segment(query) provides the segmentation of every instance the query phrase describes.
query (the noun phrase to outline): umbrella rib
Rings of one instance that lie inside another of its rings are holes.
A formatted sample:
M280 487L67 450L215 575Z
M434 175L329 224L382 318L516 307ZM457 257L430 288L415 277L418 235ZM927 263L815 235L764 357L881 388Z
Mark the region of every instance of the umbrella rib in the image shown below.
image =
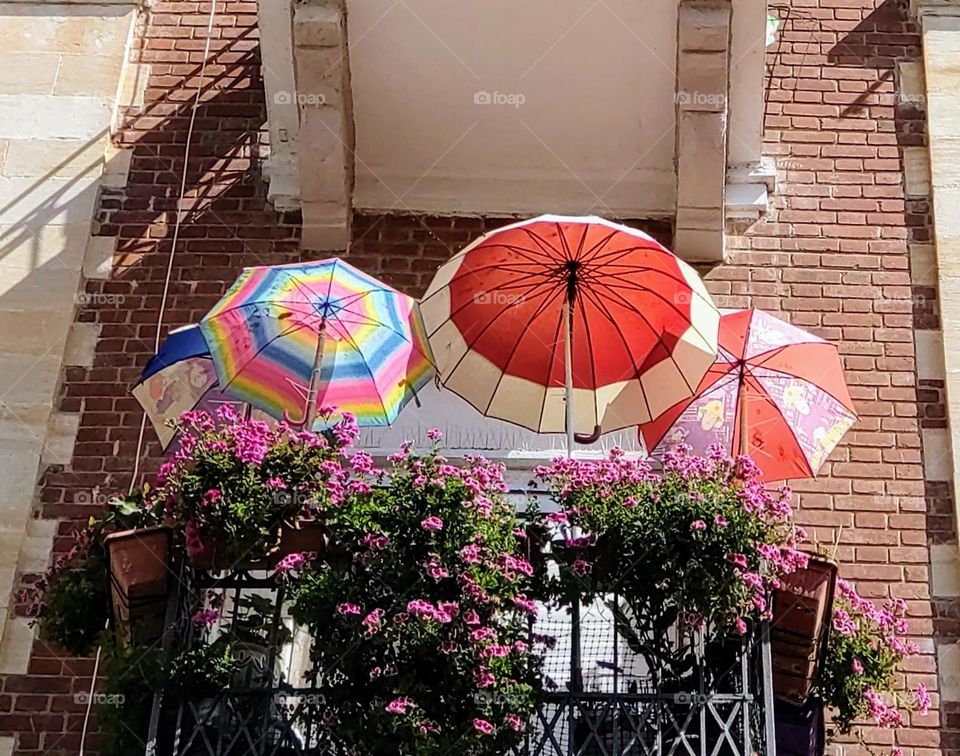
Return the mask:
M708 343L710 342L699 329L694 325L693 321L682 312L675 304L671 304L665 296L661 295L653 288L635 284L633 289L606 283L597 282L593 285L605 287L623 303L646 320L645 316L631 304L620 295L616 293L618 289L623 288L634 291L643 291L656 297L663 303L672 308L677 315L687 321L700 337ZM696 296L705 301L713 310L715 307L710 300L703 297L696 292L687 284L691 297Z
M677 403L686 402L687 404L682 411L685 411L698 399L709 393L721 388L736 378L736 374L734 370L729 370L723 375L701 392L698 385L698 392L692 396ZM661 444L670 430L675 424L681 420L679 415L675 420L666 427L663 432L653 443L649 451L652 454L655 449ZM670 409L678 405L674 404Z
M609 234L604 237L597 242L588 250L578 252L577 261L587 260L588 264L593 264L604 247L620 232L612 229ZM586 229L584 232L584 240L585 242Z
M345 331L344 336L345 340L349 342L352 347L360 356L360 360L366 369L370 378L371 382L376 390L376 395L381 407L384 419L388 416L385 404L371 367L357 344L349 333Z
M743 383L745 387L747 377L752 378L757 384L764 398L774 409L790 432L801 451L804 461L809 472L809 477L815 477L816 475L808 458L806 452L802 449L790 423L784 415L782 411L773 398L766 390L760 381L754 376L748 372Z
M620 247L602 252L598 252L591 260L591 262L601 261L604 266L613 264L614 265L619 264L615 261L637 252L644 252L655 253L661 256L673 257L672 253L665 249L654 241L647 241L624 247ZM606 258L614 258L614 262L608 262Z
M745 359L746 364L776 373L809 383L838 402L843 407L856 414L846 403L832 392L824 388L814 381L803 377L798 376L776 368L769 367L765 363L790 347L794 346L814 344L822 344L833 347L829 342L794 342L794 343L782 345L762 354L762 360L757 358Z
M509 308L503 306L483 327L478 334L474 336L468 348L448 373L448 376L452 376L455 371L459 368L469 352L473 350L472 344L476 343L494 324L497 320L507 312ZM449 322L452 318L452 314L450 315L445 322ZM550 295L549 291L544 294Z
M465 309L476 304L476 301L468 301L451 311L446 318L434 331L430 332L430 336L434 335L445 323L451 321L455 316L460 314ZM530 283L527 290L531 292L538 287L545 287L544 293L550 293L547 288L554 285L552 281L548 280L541 280ZM540 292L527 294L531 298L541 296ZM491 291L503 291L503 287L497 286Z
M562 249L562 252L566 261L570 261L575 259L571 251L565 234L560 223L555 221L555 225Z
M541 261L531 261L524 263L517 262L511 263L491 263L479 266L468 272L462 274L465 278L467 274L474 275L482 271L490 269L500 269L515 266L519 267L523 265L538 266L538 269L532 271L526 274L527 277L540 277L550 273L550 268ZM449 283L421 299L421 304L426 302L441 292L445 289L449 289ZM451 264L453 258L441 267Z
M587 235L589 228L587 225L584 225L580 240L578 244L577 250L574 256L574 260L579 262L583 253L583 249L585 244Z
M529 227L524 227L522 230L539 246L541 247L541 251L551 259L555 259L549 253L564 255L564 248L558 248L535 232ZM563 241L563 235L561 232L560 236Z
M804 382L813 386L819 391L828 396L849 412L855 417L857 417L856 413L852 410L842 401L827 390L815 382L799 376L774 368L758 365L749 362L745 363L750 367L750 375L759 383L766 380L782 380L785 378ZM753 373L753 368L759 368L775 374L777 376L765 377L758 376Z
M505 375L507 375L510 364L515 356L520 346L522 339L519 337L513 346L509 355L506 361L489 400L483 414L485 415L488 413L494 397L499 389ZM532 322L541 314L546 310L550 303L549 296L538 306L538 310L533 313L529 321ZM556 348L554 345L552 360L556 353ZM547 380L549 382L550 373L548 371ZM560 293L558 291L555 296Z
M226 383L221 385L222 389L226 390L247 366L275 342L280 339L294 333L302 328L313 327L301 321L295 324L289 329L275 335L259 348L255 352L242 366L235 370L233 375ZM321 317L314 313L310 313L306 317Z
M585 288L579 292L585 298L589 298L594 304L614 327L614 330L622 344L626 353L629 357L634 369L634 378L637 382L641 393L648 416L652 418L652 414L649 401L641 379L642 374L637 363L636 358L611 313L597 294L589 289ZM650 325L651 331L655 333L655 330ZM658 337L658 341L662 343L662 339ZM644 317L645 322L649 323Z

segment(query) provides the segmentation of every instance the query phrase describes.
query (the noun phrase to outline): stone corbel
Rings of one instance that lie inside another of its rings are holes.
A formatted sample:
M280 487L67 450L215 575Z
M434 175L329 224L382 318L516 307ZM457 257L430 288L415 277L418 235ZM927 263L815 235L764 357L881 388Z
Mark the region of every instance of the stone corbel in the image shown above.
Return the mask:
M773 160L762 156L765 100L764 96L765 58L767 43L767 0L731 0L732 14L728 116L727 174L725 198L725 205L728 228L756 221L767 212L769 197L775 189L776 172Z
M300 208L300 194L297 149L300 121L293 53L293 0L260 0L258 7L260 32L269 133L269 154L263 166L263 173L268 182L268 200L279 212L293 211Z
M334 251L346 249L350 236L354 141L345 4L344 0L314 0L296 5L293 17L294 68L297 86L294 98L298 106L300 126L298 138L299 145L308 145L309 149L298 149L297 156L303 224L302 246L307 251Z
M711 264L723 262L725 243L725 195L727 156L730 46L731 42L731 5L729 0L681 0L678 15L678 45L676 107L677 129L676 152L677 182L677 205L674 247L686 261Z

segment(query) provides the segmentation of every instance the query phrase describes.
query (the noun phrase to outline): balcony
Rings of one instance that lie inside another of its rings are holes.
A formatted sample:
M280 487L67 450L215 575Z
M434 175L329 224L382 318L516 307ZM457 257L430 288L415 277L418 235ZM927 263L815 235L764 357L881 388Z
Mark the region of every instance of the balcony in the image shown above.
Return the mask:
M544 610L530 626L530 633L551 636L556 642L546 656L542 674L545 693L516 756L645 756L654 754L728 756L775 755L770 655L766 634L710 642L669 632L667 644L656 653L650 628L632 627L621 607L619 595L567 612L551 613ZM244 666L234 671L227 687L197 695L156 696L147 752L161 756L322 755L349 753L342 744L330 741L323 720L324 702L309 682L317 678L310 665L310 644L323 642L298 633L284 610L284 587L266 573L240 571L216 576L203 572L185 572L181 590L169 599L167 621L176 630L164 637L165 648L191 649L199 640L193 616L207 591L226 592L228 605L239 606L257 600L261 617L266 606L273 606L272 621L256 628L262 643L251 643L249 629L232 622L216 628L214 634L237 638L246 650Z
M764 210L773 175L761 156L766 0L613 0L590 4L582 0L470 3L423 0L395 3L385 0L260 0L260 20L269 123L270 156L265 168L273 201L279 210L303 210L305 250L338 250L347 247L352 211L509 216L554 212L668 220L673 223L675 248L690 262L715 263L723 259L726 226L757 218Z

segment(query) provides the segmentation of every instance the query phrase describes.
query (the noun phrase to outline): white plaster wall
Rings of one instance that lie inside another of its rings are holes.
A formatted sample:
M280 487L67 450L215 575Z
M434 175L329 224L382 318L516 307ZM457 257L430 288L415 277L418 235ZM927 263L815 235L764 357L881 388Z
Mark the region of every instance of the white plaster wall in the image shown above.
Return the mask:
M56 396L63 364L89 364L94 340L89 325L73 325L98 189L105 172L116 180L114 160L123 161L110 147L110 135L124 62L135 19L134 4L84 4L0 3L0 639L0 672L25 671L32 635L22 622L8 619L6 610L17 570L45 569L55 523L31 519L37 479L45 463L69 464L78 418L55 413Z
M548 206L555 211L581 214L588 211L617 217L673 215L675 199L674 148L674 87L676 63L677 0L608 0L599 4L588 0L406 0L348 0L348 27L356 141L355 206L365 209L490 213L532 213ZM502 100L483 105L484 93Z

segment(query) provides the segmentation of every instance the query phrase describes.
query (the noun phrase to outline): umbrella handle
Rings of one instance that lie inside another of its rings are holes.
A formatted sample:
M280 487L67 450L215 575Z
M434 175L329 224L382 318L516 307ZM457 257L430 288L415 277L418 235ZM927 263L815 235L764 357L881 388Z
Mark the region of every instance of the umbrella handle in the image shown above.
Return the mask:
M302 416L300 420L295 420L290 416L289 411L285 409L283 412L283 421L287 424L291 426L297 427L301 427L305 425L306 421L306 415Z
M578 433L574 434L575 441L579 444L590 444L596 442L599 438L601 434L601 427L597 424L591 434L584 434Z

